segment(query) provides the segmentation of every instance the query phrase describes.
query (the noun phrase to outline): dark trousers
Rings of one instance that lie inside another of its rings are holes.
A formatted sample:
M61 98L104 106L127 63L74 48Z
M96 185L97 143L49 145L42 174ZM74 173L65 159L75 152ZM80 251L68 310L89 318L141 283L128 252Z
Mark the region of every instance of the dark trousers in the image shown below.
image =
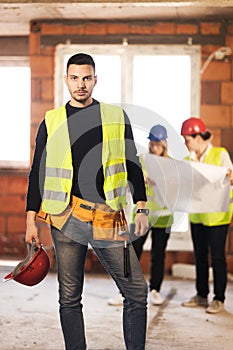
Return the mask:
M167 244L170 234L171 228L151 228L146 234L145 236L140 237L133 240L133 245L138 259L140 259L143 251L143 247L146 240L150 232L151 234L151 253L150 251L151 257L150 274L149 287L150 291L154 289L158 292L160 291L161 285L163 281L164 276L165 254ZM135 226L131 224L131 232L133 232Z
M206 298L209 292L209 251L210 254L213 271L214 295L214 299L224 302L225 297L225 293L227 282L227 268L225 251L226 239L229 225L213 226L205 226L201 224L191 224L191 232L194 249L195 260L196 270L196 286L197 294L202 297Z

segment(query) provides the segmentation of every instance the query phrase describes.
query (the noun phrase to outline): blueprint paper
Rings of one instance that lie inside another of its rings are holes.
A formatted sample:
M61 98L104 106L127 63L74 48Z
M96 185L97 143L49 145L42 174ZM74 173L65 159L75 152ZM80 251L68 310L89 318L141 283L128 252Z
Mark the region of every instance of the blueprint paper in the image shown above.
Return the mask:
M227 168L198 162L183 160L178 160L157 156L147 153L140 155L149 179L154 188L156 199L161 206L166 206L172 212L204 213L205 212L225 212L229 210L229 205L230 181L226 178Z

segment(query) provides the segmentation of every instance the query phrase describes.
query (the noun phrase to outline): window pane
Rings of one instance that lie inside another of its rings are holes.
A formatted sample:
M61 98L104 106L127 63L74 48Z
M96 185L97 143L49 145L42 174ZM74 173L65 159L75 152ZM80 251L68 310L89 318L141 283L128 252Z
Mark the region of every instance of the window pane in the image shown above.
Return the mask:
M171 122L179 133L180 131L179 127L182 121L189 116L190 112L191 77L191 61L189 56L185 55L181 56L169 55L159 55L153 56L135 56L134 61L134 80L133 99L134 103L138 103L140 100L140 105L153 110L160 115Z
M1 82L0 83L0 91L2 102L2 109L0 135L0 161L3 165L11 161L10 165L23 166L28 166L30 155L30 78L30 68L26 67L0 67ZM21 162L19 163L14 163L15 162Z
M175 154L174 151L177 147L177 137L179 138L182 122L190 116L191 105L190 101L191 97L191 61L190 56L186 55L144 55L138 55L134 57L133 70L133 75L134 79L133 84L133 103L144 107L153 111L171 125L173 129L173 136L168 139L171 154L177 158L183 158L186 154L187 151L184 146L183 152L179 148L179 154ZM160 121L155 120L155 123ZM175 133L177 134L175 138Z

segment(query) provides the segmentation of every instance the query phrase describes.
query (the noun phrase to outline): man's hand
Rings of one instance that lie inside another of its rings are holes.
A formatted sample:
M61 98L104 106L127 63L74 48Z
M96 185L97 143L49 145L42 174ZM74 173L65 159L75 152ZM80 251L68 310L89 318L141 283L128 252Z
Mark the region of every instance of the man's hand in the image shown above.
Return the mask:
M148 216L142 213L137 213L135 217L135 235L140 236L141 236L145 235L149 228L148 220Z
M25 242L31 244L32 244L33 238L36 242L36 244L39 248L40 244L40 241L38 232L38 228L36 224L36 212L32 211L28 211L27 214L27 222L26 229Z
M145 213L137 213L136 211L135 222L135 235L140 236L141 236L145 235L149 228L148 217ZM137 210L140 209L145 209L146 207L146 202L142 201L138 201L136 204L137 206Z

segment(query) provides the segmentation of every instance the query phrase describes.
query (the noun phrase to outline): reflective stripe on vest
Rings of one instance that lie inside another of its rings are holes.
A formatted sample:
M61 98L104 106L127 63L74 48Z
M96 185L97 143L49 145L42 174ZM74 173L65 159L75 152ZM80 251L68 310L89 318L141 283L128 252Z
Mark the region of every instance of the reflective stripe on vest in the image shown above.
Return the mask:
M220 225L229 224L231 221L233 210L233 203L231 200L233 195L233 191L231 189L229 196L229 211L227 212L220 212L189 214L189 218L192 223L202 223L203 225L210 226L216 226ZM204 160L204 163L209 164L218 165L216 166L221 166L221 153L223 152L227 152L225 148L219 147L212 147L209 151Z
M42 206L43 211L50 214L59 214L63 212L70 202L73 174L72 158L69 133L65 105L56 109L46 112L45 121L48 135L46 149L46 163L44 189L43 195ZM106 198L106 202L112 209L116 210L120 208L120 205L125 206L126 200L126 187L127 179L125 153L125 126L123 110L119 107L106 104L100 102L100 108L102 123L103 136L102 157L104 176L104 191Z
M106 204L110 206L112 209L117 210L126 205L126 197L127 175L126 169L125 148L125 123L123 110L119 107L101 103L100 106L102 122L103 140L102 159L104 178L104 191L106 199Z
M49 190L44 190L43 197L44 199L56 201L56 200L59 201L66 202L67 200L67 196L68 194L64 192L55 191Z
M52 168L47 167L46 170L45 175L48 176L53 177L70 178L71 176L71 170L66 169Z

